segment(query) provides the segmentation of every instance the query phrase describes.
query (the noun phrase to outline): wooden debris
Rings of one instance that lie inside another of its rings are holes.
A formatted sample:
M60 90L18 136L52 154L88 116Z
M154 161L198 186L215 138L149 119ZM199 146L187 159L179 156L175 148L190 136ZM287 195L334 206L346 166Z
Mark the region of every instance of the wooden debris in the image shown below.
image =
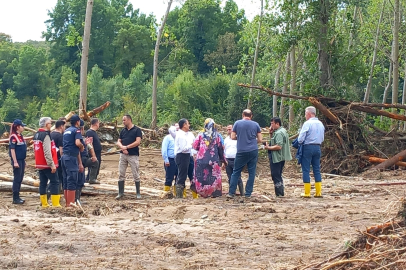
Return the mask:
M361 158L368 161L372 163L382 163L388 160L389 159L385 159L371 156L362 156ZM406 167L406 162L398 161L393 165L399 166Z
M382 171L394 165L398 162L403 160L406 159L406 150L403 150L403 151L381 163L369 169L372 170L377 170Z
M24 129L33 133L35 133L38 131L36 130L35 130L31 128L30 128L27 126L25 126ZM5 125L12 126L13 124L14 123L6 122L0 122Z
M102 105L88 112L87 111L87 115L89 119L94 116L98 114L110 106L110 101L105 102L103 105Z

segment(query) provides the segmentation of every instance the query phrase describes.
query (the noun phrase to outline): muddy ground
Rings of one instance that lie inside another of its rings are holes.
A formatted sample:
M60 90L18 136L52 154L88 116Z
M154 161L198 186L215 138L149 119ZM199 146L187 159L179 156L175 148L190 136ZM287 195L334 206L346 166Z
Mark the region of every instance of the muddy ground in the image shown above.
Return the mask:
M121 201L115 201L113 196L83 196L85 213L63 209L43 209L39 207L39 194L23 193L26 202L23 206L11 204L11 193L0 193L0 268L37 269L291 269L297 266L324 260L346 248L357 235L360 229L389 220L398 210L394 202L404 195L404 186L356 186L380 182L398 182L404 180L404 171L387 172L372 179L361 177L323 177L324 199L301 199L301 176L299 167L292 160L285 169L285 198L275 198L267 160L264 155L260 160L254 190L254 196L249 200L240 199L226 200L225 196L213 199L192 199L188 189L188 199L162 199L144 194L141 200L128 197ZM153 178L165 179L159 151L142 149L141 156L142 186L161 190L164 185ZM104 156L100 180L105 183L117 184L118 155ZM4 152L0 157L0 172L12 173L7 156ZM27 175L35 176L33 167L27 167ZM228 191L228 183L224 181L224 192ZM248 179L245 172L242 179ZM28 165L34 162L29 158Z

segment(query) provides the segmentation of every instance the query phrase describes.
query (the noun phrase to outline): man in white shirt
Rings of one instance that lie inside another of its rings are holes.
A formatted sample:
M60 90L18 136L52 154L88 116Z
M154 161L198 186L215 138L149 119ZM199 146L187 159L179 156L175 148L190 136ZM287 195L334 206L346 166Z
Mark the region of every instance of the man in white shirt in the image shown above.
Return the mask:
M190 125L188 120L183 118L179 122L179 131L176 132L175 143L175 161L178 168L178 176L176 184L176 198L183 198L183 193L185 189L185 183L188 173L190 162L192 146L193 141L191 136L188 133Z
M228 182L230 183L231 176L233 172L234 166L234 162L237 151L237 140L232 140L231 137L232 130L233 126L228 124L227 129L227 133L228 135L224 141L224 151L225 157L227 160L226 172L228 177ZM242 197L244 193L243 184L241 177L238 181L238 186L240 193Z

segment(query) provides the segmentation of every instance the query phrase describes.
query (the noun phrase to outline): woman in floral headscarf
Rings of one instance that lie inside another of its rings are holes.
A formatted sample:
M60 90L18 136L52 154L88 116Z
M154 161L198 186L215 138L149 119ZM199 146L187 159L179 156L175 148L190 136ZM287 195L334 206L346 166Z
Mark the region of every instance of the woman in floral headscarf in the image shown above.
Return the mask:
M223 153L223 149L220 138L215 128L213 119L209 118L205 120L204 132L203 132L198 135L193 144L193 148L198 151L195 163L195 168L194 179L190 189L203 197L218 197L222 195L221 168L220 161L226 163Z

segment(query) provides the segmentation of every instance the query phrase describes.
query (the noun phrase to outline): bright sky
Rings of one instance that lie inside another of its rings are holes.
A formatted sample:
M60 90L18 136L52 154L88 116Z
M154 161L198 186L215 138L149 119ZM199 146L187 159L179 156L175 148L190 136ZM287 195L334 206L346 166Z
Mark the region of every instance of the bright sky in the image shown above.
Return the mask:
M44 40L41 38L42 32L46 30L45 22L48 18L47 11L53 9L57 2L57 0L0 0L0 32L11 35L13 42L23 42L29 40ZM133 5L134 9L140 8L141 12L148 14L154 13L159 22L166 10L167 0L129 0ZM260 0L234 0L240 8L245 9L246 17L251 20L256 15L260 13ZM171 10L176 6L173 4Z

